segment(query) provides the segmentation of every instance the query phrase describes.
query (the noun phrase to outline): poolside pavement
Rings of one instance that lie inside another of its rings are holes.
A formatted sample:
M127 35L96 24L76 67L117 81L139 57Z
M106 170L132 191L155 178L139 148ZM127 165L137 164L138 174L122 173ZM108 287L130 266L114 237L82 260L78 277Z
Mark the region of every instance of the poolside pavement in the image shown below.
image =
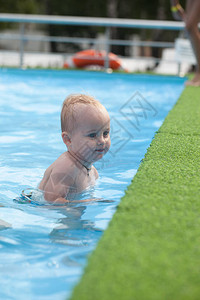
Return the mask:
M123 67L130 72L145 72L149 70L154 70L152 71L158 74L162 74L177 75L178 73L178 65L175 59L175 49L164 49L161 61L158 66L154 68L155 63L155 59L150 57L146 58L141 57L135 58L129 58L121 57ZM31 53L24 53L23 64L23 68L62 68L69 55L61 54L39 53L35 52ZM19 52L4 51L0 51L0 66L5 67L19 67L20 63L20 57ZM190 66L188 63L182 63L181 68L181 75L185 75L187 73Z

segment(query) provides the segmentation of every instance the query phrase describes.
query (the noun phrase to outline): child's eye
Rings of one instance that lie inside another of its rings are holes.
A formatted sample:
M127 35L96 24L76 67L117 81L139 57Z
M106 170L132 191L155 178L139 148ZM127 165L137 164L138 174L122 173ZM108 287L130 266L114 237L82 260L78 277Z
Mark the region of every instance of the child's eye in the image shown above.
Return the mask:
M103 135L105 137L107 137L109 135L109 131L108 130L104 132Z
M96 133L90 133L89 136L91 138L95 138L96 137Z

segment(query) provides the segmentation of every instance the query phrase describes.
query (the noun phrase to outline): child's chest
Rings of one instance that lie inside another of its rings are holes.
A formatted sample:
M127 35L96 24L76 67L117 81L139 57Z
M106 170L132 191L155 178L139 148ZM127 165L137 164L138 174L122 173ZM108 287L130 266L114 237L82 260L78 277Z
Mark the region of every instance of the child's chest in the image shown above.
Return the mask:
M90 186L94 185L96 180L96 177L94 169L93 169L88 172L80 172L79 177L78 175L75 179L75 187L78 193L81 192Z

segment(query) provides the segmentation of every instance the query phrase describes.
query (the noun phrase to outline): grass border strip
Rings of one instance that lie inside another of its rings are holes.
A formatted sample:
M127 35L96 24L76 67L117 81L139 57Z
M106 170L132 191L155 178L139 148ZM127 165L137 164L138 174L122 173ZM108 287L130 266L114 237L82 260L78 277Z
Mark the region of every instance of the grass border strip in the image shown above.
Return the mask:
M199 185L200 179L200 160L199 156L200 144L200 88L187 87L155 136L132 182L121 201L114 216L99 242L97 247L91 255L83 276L80 282L74 289L71 300L131 300L190 299L199 299L200 291L200 271L199 267L200 259L200 189Z

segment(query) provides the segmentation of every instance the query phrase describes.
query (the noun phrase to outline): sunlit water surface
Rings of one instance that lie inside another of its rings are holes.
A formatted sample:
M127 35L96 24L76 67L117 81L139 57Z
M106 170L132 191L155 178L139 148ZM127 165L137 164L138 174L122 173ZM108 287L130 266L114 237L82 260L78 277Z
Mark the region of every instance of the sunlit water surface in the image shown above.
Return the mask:
M93 250L111 218L126 188L135 174L144 155L154 135L177 100L184 87L184 79L173 77L119 74L107 74L91 72L65 71L1 70L0 85L0 213L0 299L36 300L60 300L69 297L73 287L79 280L87 260L87 256ZM62 207L55 207L38 202L29 203L25 201L13 200L20 197L22 190L29 188L36 188L45 170L60 154L66 150L60 135L60 113L62 102L69 93L84 93L92 95L101 101L108 111L111 117L111 134L112 146L108 154L96 164L99 174L99 178L94 188L87 191L85 197L101 198L105 201L99 201Z

